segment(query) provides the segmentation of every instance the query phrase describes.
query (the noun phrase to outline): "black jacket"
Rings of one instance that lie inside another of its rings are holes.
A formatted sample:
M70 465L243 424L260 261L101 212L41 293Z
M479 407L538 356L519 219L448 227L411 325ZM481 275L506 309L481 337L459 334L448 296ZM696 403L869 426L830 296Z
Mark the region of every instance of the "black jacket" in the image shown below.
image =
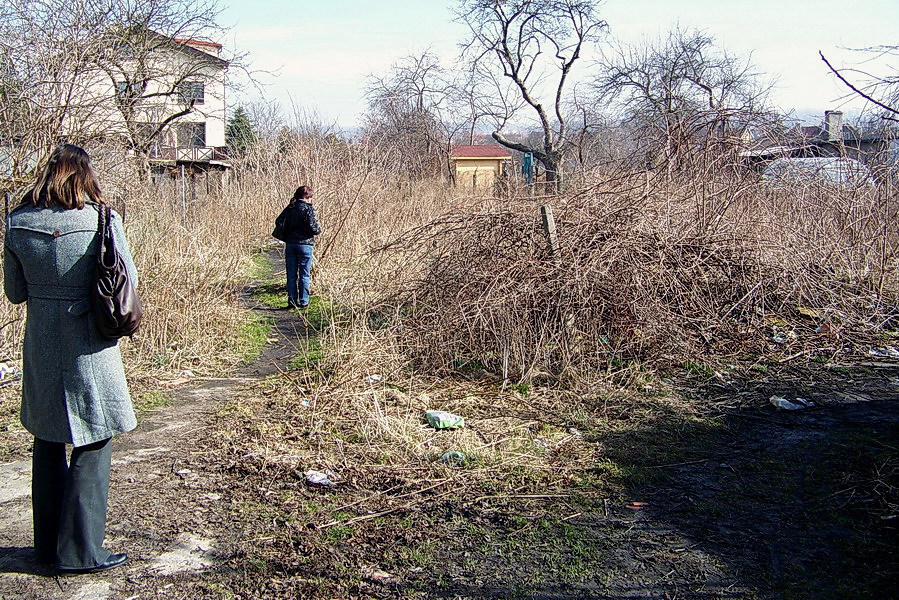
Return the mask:
M276 223L283 223L284 239L285 243L314 244L314 236L320 234L321 230L316 220L314 208L311 204L303 200L297 200L293 206L286 207L276 219Z

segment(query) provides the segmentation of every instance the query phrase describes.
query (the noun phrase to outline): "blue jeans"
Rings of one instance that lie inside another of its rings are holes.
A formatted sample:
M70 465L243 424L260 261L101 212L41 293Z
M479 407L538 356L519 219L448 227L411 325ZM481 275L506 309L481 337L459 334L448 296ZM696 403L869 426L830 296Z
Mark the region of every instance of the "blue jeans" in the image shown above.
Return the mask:
M314 247L310 244L301 244L287 242L285 249L285 259L287 286L288 302L289 306L306 306L309 302L309 286Z

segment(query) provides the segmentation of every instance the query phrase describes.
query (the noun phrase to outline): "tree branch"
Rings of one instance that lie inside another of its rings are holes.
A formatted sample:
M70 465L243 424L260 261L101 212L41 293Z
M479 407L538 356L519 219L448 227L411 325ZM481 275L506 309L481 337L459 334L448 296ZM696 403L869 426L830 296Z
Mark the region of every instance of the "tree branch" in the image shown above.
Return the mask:
M545 164L546 154L527 145L509 140L503 136L501 132L496 131L491 134L493 138L502 145L510 149L525 153L531 153L539 160Z
M899 110L889 106L873 98L856 87L851 83L836 69L832 65L824 55L822 51L819 50L819 55L824 62L833 74L837 76L840 80L856 94L878 106L894 114L899 115Z

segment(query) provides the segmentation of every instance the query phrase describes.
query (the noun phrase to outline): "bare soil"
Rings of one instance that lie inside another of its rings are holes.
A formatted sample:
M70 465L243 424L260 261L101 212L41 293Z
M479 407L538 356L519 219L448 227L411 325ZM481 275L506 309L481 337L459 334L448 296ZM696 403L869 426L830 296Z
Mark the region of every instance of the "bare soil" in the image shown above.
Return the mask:
M635 427L624 426L631 417L629 406L595 400L595 428L578 423L580 434L604 459L572 480L552 485L521 472L520 481L492 489L467 489L464 469L445 483L411 489L397 471L371 469L369 475L345 486L311 487L299 473L246 456L222 441L221 429L242 420L280 418L277 398L262 403L259 414L227 415L232 398L248 391L266 398L265 376L284 371L306 331L301 316L291 311L254 307L275 322L275 334L260 359L230 379L194 380L170 389L174 404L145 417L136 431L115 440L107 546L130 554L130 564L105 574L60 578L32 563L28 457L0 466L0 598L36 599L65 598L683 598L831 599L898 598L899 573L899 474L899 365L880 363L783 367L752 380L680 385L678 393L709 408L701 420L659 410ZM777 411L767 400L774 394L813 400L816 406L797 412ZM373 495L398 500L379 516L362 500ZM400 499L413 492L423 502L404 504ZM324 526L337 514L341 525Z

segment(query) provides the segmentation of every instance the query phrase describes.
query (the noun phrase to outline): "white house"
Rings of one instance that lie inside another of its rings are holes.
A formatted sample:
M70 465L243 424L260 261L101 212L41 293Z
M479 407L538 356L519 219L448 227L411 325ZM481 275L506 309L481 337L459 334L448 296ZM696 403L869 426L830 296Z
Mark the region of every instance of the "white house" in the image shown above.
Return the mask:
M91 137L123 140L134 156L146 160L154 174L172 173L185 167L193 172L222 171L230 167L226 153L225 84L228 61L220 57L222 46L214 42L166 37L147 30L111 36L111 49L78 77L82 81L68 100L67 130Z
M216 43L196 40L174 40L179 45L168 59L178 64L174 65L174 72L186 74L176 82L160 82L161 86L174 84L177 90L176 95L167 97L167 109L171 115L174 108L191 106L191 112L174 120L154 146L153 159L157 161L168 161L218 164L227 162L225 132L226 128L225 77L228 62L220 58L222 46Z

